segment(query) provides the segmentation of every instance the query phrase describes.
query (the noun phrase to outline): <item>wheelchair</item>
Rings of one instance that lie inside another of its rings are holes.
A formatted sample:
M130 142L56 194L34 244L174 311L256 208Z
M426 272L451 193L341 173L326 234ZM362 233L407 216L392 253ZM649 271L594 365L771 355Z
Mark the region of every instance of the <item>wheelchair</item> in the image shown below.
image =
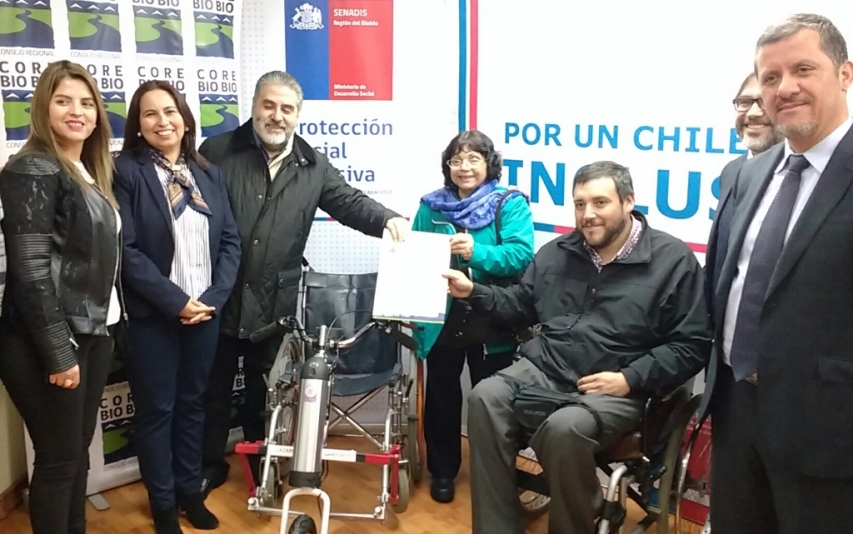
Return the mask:
M682 507L685 494L704 495L707 490L707 469L704 480L689 477L692 451L705 421L697 421L697 412L701 403L701 395L693 395L693 378L685 384L669 393L651 397L647 400L639 427L599 454L596 460L599 469L609 478L597 526L597 534L641 534L655 524L657 534L682 534ZM530 521L546 512L550 503L548 484L542 469L529 452L523 451L519 455L516 471L521 505ZM627 501L630 497L646 515L630 531L626 531ZM693 458L706 458L704 454L694 454ZM675 526L671 526L671 515Z
M403 513L409 505L411 485L419 480L423 463L421 404L423 385L422 368L414 354L417 345L402 329L418 327L397 322L373 320L370 313L358 310L371 310L376 274L337 275L305 271L303 279L302 317L284 317L252 334L252 341L258 341L274 334L284 334L276 360L267 378L267 437L263 442L238 444L234 450L242 456L248 482L254 478L249 475L247 454L260 455L262 459L257 488L250 484L248 506L251 512L282 517L281 534L316 534L316 524L310 516L289 510L291 499L298 495L314 495L321 503L320 533L326 534L331 517L385 521L388 505L396 513ZM319 488L327 474L329 461L359 462L383 466L379 503L371 513L331 513L329 495ZM326 448L326 440L331 430L344 423L377 447L377 454ZM353 413L384 390L388 393L388 404L381 433L375 434L354 419ZM359 397L349 408L342 408L337 398ZM409 361L405 366L401 345L411 350ZM288 518L296 517L287 530Z

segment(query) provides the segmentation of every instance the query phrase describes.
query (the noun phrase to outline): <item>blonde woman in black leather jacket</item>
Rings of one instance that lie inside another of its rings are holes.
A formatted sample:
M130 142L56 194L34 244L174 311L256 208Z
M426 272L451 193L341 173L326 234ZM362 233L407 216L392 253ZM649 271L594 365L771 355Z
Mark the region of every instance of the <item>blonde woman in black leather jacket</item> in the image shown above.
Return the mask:
M0 171L0 198L6 211L1 223L8 255L8 268L0 332L0 377L25 422L34 445L35 457L29 496L30 516L33 534L82 534L86 531L85 504L89 461L88 450L95 428L96 416L110 366L113 345L109 327L119 322L122 313L116 285L119 261L119 221L112 189L112 159L109 151L110 125L94 80L82 66L64 60L50 64L40 77L31 105L31 132L25 145Z

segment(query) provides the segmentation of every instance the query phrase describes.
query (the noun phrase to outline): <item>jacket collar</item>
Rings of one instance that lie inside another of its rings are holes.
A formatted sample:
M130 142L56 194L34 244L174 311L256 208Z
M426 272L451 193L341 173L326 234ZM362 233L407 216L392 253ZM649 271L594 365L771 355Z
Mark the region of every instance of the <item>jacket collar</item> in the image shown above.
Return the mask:
M632 210L632 216L636 218L642 223L643 229L638 241L634 248L628 256L620 260L616 260L611 263L632 264L649 263L651 260L651 238L649 230L650 228L646 218L640 211ZM558 242L558 247L571 252L580 254L591 261L589 255L584 246L584 238L582 232L576 228L571 232L560 238Z
M257 142L252 123L251 117L234 131L234 141L238 146L245 147L253 147L258 150L263 151L263 147ZM316 164L317 160L314 150L305 140L298 135L294 133L294 139L292 152L294 156L301 165Z

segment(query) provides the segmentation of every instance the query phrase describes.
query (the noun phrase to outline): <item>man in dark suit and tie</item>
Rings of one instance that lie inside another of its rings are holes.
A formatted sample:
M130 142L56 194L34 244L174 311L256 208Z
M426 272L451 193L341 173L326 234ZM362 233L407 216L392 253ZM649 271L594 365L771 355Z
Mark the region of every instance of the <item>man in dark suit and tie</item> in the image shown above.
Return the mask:
M771 122L763 108L759 84L754 73L750 73L742 83L736 97L732 100L736 113L735 121L737 135L747 149L748 153L729 162L723 169L719 178L719 188L718 203L709 239L705 261L706 277L706 300L710 310L713 305L713 290L717 285L727 249L733 211L732 191L735 180L744 162L755 155L765 151L783 139L781 132Z
M795 15L768 29L757 42L755 65L765 111L788 140L744 162L736 182L729 246L714 293L715 355L709 367L706 394L713 419L712 503L711 520L715 534L835 534L853 529L853 313L853 134L846 96L853 79L853 70L844 38L830 21L819 15Z

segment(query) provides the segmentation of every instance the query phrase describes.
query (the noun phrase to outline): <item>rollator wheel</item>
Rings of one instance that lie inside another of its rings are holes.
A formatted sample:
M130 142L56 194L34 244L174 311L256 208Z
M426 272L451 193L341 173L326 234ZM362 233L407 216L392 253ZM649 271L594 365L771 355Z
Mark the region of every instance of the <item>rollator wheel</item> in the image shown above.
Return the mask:
M282 495L282 482L280 476L280 471L279 462L271 462L265 492L264 505L270 507L274 506L275 504ZM261 466L258 480L261 480L263 469L263 463Z
M402 513L406 511L410 502L410 483L408 474L406 469L398 469L398 496L399 496L397 504L391 506L395 513Z
M288 534L317 534L316 526L314 520L309 516L305 514L301 514L294 519L288 530Z

